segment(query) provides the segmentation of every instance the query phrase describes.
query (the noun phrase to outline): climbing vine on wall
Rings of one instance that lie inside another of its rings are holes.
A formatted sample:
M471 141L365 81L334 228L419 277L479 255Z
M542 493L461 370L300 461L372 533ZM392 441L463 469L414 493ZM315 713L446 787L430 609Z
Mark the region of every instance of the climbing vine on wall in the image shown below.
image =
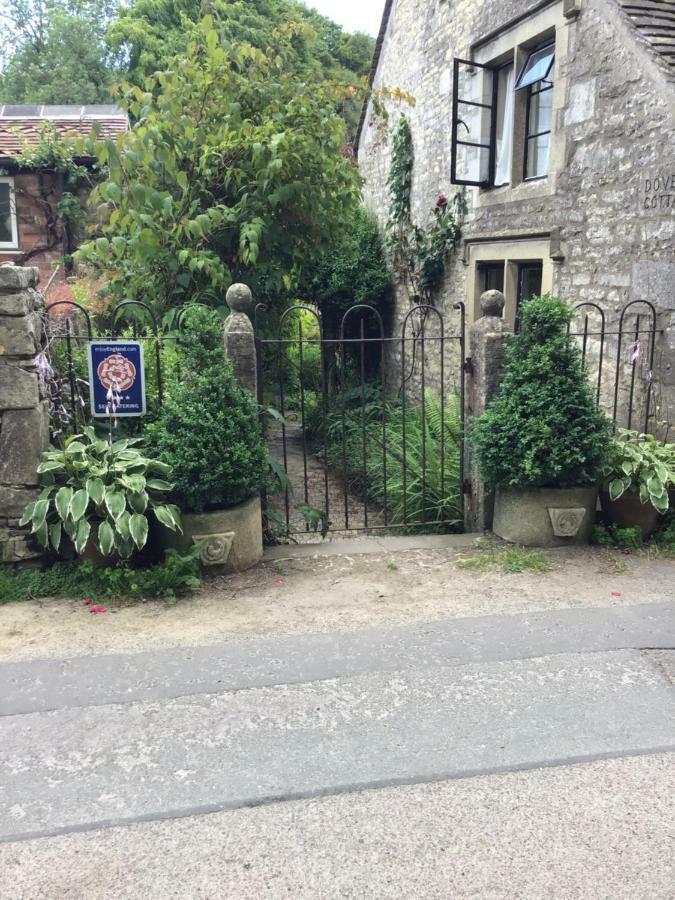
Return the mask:
M401 115L392 139L392 159L388 182L390 201L386 244L396 275L405 287L412 303L428 305L433 305L434 297L442 282L450 253L457 247L461 236L461 220L467 209L463 193L457 192L451 200L441 194L434 205L430 222L424 229L413 221L411 208L412 179L414 164L414 147L409 123L406 115Z
M35 173L37 177L37 191L29 191L23 187L16 190L29 198L39 206L45 216L45 240L24 252L22 262L35 255L65 243L69 250L75 233L85 225L86 209L83 198L95 184L95 173L77 162L76 142L63 137L53 123L47 122L42 127L38 141L34 145L24 144L22 151L15 159L22 171Z

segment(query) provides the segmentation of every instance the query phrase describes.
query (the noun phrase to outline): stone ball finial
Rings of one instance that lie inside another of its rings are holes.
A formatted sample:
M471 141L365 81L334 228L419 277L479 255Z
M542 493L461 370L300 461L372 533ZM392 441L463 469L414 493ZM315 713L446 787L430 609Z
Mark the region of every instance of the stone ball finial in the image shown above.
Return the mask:
M502 317L506 301L503 292L493 289L483 293L480 298L480 303L482 316L487 317Z
M232 312L246 313L247 314L252 310L253 304L253 298L251 290L247 285L240 283L235 283L230 286L226 295L226 301L227 305Z

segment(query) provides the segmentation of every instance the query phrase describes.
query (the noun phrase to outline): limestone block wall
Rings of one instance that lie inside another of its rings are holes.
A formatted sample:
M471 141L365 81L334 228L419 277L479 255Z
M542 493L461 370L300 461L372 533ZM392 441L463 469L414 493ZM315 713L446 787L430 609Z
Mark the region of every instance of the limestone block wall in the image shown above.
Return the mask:
M657 305L659 330L654 375L660 417L675 420L675 152L672 136L675 129L675 82L614 0L561 0L549 4L522 0L395 0L374 85L396 87L413 95L415 106L388 104L392 125L402 110L409 117L415 149L412 206L414 219L424 225L440 192L450 197L457 188L450 183L453 58L458 57L490 62L490 36L514 22L521 22L494 40L494 54L512 40L519 42L531 16L556 32L556 53L554 110L550 173L546 179L486 190L466 188L467 212L462 245L450 264L437 302L450 323L454 302L466 302L469 324L480 316L475 281L476 259L502 258L500 248L533 242L531 258L543 258L546 288L570 303L596 302L606 310L610 331L626 302L646 299ZM370 110L359 143L359 163L365 179L364 201L384 225L389 203L386 181L391 163L391 141L383 143ZM408 297L397 291L397 319L409 310ZM609 339L605 358L615 359L615 339Z
M18 522L26 505L38 495L37 465L48 442L48 406L41 394L35 359L41 345L43 300L36 288L39 281L38 268L3 265L0 269L0 563L20 563L40 556L26 529L19 529Z

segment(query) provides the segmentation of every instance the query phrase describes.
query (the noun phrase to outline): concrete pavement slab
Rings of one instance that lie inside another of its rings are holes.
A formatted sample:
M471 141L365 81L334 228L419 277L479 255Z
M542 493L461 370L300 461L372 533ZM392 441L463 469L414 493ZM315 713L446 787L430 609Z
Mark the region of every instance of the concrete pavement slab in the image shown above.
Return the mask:
M127 654L27 661L0 665L0 715L11 715L59 708L166 699L175 697L359 675L375 671L395 671L415 668L422 660L425 666L456 666L472 662L527 658L574 652L595 652L629 648L675 648L675 603L655 603L635 606L558 610L506 616L490 616L433 621L415 625L373 628L350 632L239 640L210 646L174 648Z
M403 787L262 807L0 846L0 900L321 900L602 900L672 900L675 890L673 797L675 793L675 756L656 756L589 763L570 767L494 775L446 783Z
M549 658L375 673L308 684L283 685L161 701L63 710L2 718L0 725L1 808L9 812L0 820L0 835L6 840L143 818L159 818L389 784L427 781L587 758L675 748L675 691L667 678L637 651L561 655Z

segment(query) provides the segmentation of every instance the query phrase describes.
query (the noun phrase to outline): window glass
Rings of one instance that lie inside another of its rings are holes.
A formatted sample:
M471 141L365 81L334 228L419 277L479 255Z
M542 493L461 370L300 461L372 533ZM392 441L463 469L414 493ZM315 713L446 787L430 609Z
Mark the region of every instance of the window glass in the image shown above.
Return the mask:
M12 193L10 183L6 181L0 183L0 244L10 245L14 243L13 224L13 218L14 214Z
M498 262L486 262L478 263L477 267L478 285L478 296L489 290L495 290L504 291L505 264L502 260Z
M456 184L485 185L489 184L494 164L494 145L492 139L495 110L495 72L491 67L470 61L455 59L454 68L452 154L452 182Z
M549 44L548 46L542 47L531 52L518 79L516 86L517 90L533 85L542 80L548 80L551 74L554 61L555 48L554 44Z
M516 330L519 330L520 312L522 302L541 295L543 275L543 262L525 262L518 265L518 278L516 310Z

